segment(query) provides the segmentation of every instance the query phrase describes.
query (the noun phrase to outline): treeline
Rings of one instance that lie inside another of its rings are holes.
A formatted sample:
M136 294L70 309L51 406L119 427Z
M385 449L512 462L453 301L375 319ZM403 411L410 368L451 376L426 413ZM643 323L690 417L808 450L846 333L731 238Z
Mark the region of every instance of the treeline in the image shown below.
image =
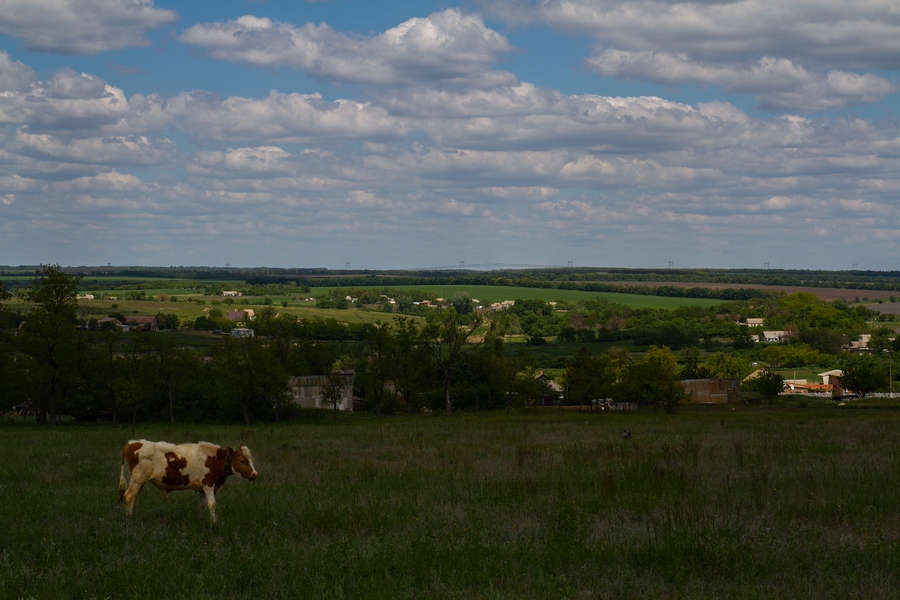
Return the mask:
M551 403L588 404L598 397L674 410L684 398L678 377L747 377L757 361L780 367L841 364L840 348L863 332L872 332L871 389L888 384L884 350L900 350L892 328L870 328L866 321L877 315L860 306L823 302L810 293L726 303L714 308L633 309L603 300L553 304L540 300L519 300L507 310L494 313L471 311L470 298L454 297L453 306L430 309L425 319L412 319L401 314L388 324L343 323L333 319L303 319L279 314L271 307L264 308L250 325L256 336L243 338L224 337L206 353L180 345L175 335L155 332L124 334L117 328L79 320L77 313L79 280L55 266L42 267L23 294L31 307L23 314L0 307L0 379L6 404L33 404L41 423L56 423L63 414L81 419L254 422L293 418L301 412L291 400L290 376L323 375L352 368L355 373L353 393L364 409L377 413L426 410L447 412ZM597 354L585 349L537 363L531 347L551 342L623 342L605 353ZM762 334L762 327L747 327L747 318L765 316L767 329L783 329L787 342L775 345L753 343L751 336ZM519 333L529 336L530 346L509 346L506 336ZM624 347L635 343L651 346L638 361ZM556 389L540 370L555 370ZM0 299L10 296L0 285ZM159 323L174 328L180 323Z
M202 282L191 286L190 281L244 281L246 286L284 285L291 284L309 287L349 287L395 285L412 287L424 285L492 285L537 287L722 299L727 300L761 297L765 292L748 289L726 290L680 286L676 284L710 284L827 287L862 291L900 291L900 271L843 271L756 269L639 269L576 267L539 268L478 271L460 269L432 270L331 270L324 268L311 268L131 267L79 267L64 269L66 274L82 278L84 286L101 275L105 278L120 276L178 280L177 284L187 287L202 287ZM1 269L0 274L21 274L29 272L22 267ZM658 287L628 285L627 282L647 282L672 284ZM93 283L94 289L109 289Z

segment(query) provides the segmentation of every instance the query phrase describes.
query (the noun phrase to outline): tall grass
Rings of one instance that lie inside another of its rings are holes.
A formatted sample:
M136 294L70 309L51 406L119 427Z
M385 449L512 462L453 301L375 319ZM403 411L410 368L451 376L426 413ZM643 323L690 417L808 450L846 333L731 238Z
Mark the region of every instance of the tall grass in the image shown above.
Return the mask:
M0 430L0 598L82 598L894 598L900 590L895 572L900 556L900 421L893 412L758 409L732 412L687 412L672 416L653 414L592 414L567 411L524 414L374 419L359 417L253 428L182 426L40 428L5 424ZM182 442L203 439L231 446L244 441L253 449L260 478L253 483L232 478L218 496L218 525L212 525L192 492L173 493L166 504L157 490L146 486L129 521L116 501L119 447L132 436Z

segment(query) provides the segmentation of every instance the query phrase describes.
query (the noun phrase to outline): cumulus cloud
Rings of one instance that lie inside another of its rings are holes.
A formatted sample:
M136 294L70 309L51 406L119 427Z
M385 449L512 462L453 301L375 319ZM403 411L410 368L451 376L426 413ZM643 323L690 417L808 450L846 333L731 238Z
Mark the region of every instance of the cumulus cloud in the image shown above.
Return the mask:
M413 18L378 35L366 38L352 37L336 31L326 24L300 26L247 15L232 21L196 25L184 31L178 39L183 43L204 48L212 56L219 59L269 67L285 66L305 71L320 79L385 85L403 83L444 80L473 76L488 69L501 53L510 51L511 47L505 37L487 27L479 16L464 13L454 8L422 18Z
M871 73L876 70L895 70L900 59L900 28L896 7L881 0L862 0L853 3L767 0L716 0L697 2L670 0L618 0L603 2L588 0L543 0L536 2L513 0L483 0L482 4L494 14L513 22L546 24L565 33L592 36L597 42L594 53L585 60L586 67L605 76L669 84L690 83L723 85L732 90L755 94L764 110L805 112L843 108L857 104L877 102L897 89L889 79Z
M80 55L91 55L112 50L150 45L143 33L149 29L153 29L178 20L175 11L155 8L153 0L5 0L0 11L0 33L23 39L25 47L31 50Z
M126 165L143 166L169 164L176 159L177 149L172 142L164 138L155 139L144 136L118 136L81 138L46 134L32 134L22 131L18 131L15 138L15 149L19 154L45 160L55 160L73 163L84 163L110 165Z
M403 135L405 128L402 122L390 116L384 108L370 104L346 100L325 101L320 94L283 94L272 91L267 97L259 99L232 97L222 100L214 95L202 93L184 93L168 102L166 110L184 130L196 137L221 141L241 142L265 140L270 143L327 143L350 139L388 139Z
M801 237L819 229L834 233L833 219L848 223L877 222L882 231L900 231L900 212L895 201L900 188L900 130L896 123L853 118L828 119L794 116L760 118L724 101L691 104L658 97L612 97L593 94L572 94L498 77L491 86L416 85L368 91L365 102L353 99L326 100L319 94L270 92L262 97L222 97L203 91L181 93L169 98L126 93L91 74L64 69L39 80L27 66L0 54L0 110L12 119L0 142L0 178L4 215L4 244L51 211L58 210L74 228L95 227L99 213L122 221L123 232L176 231L233 246L235 235L256 246L274 239L319 239L325 235L344 244L368 238L387 248L447 238L448 222L461 224L456 249L481 239L534 240L558 231L589 244L665 240L673 228L714 244L718 231L783 229ZM805 76L806 86L831 86L828 95L853 95L878 82L846 70L829 80L792 61L773 59L745 67L760 69L770 97L796 92L789 81ZM728 64L708 63L717 78L727 75ZM163 243L161 234L147 243ZM175 265L189 260L173 256Z

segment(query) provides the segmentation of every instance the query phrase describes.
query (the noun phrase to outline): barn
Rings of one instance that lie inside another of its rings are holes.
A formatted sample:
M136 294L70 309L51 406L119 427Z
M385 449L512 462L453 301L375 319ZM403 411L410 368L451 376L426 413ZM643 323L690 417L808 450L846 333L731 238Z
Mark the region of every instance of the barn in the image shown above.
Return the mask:
M714 378L712 379L694 379L680 380L679 382L684 388L689 397L688 402L692 404L719 404L736 403L741 401L740 380L736 378Z

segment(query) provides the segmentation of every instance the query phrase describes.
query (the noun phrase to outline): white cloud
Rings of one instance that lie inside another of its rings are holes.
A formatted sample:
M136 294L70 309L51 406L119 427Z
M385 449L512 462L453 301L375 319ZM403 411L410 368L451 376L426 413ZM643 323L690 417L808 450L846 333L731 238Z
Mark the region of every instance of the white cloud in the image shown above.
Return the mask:
M874 222L881 232L899 231L900 129L895 122L787 116L760 119L727 102L687 103L656 97L615 97L561 92L498 76L492 86L416 86L368 91L365 102L352 99L324 100L321 95L271 92L259 98L186 92L171 98L126 94L93 75L64 69L38 81L26 65L0 57L0 107L16 117L0 140L0 187L5 199L0 250L13 249L52 227L121 232L120 245L139 236L152 248L165 248L165 235L203 236L204 244L231 249L243 239L242 259L262 264L301 248L368 243L392 253L385 266L408 265L417 248L429 248L440 238L442 251L469 259L462 251L491 239L522 253L534 252L534 240L541 240L541 254L574 238L593 253L612 243L641 254L640 244L676 247L685 234L714 246L723 236L750 229L741 243L771 249L771 238L755 242L759 231L814 244L813 232ZM768 95L796 91L778 80L805 77L805 86L830 85L831 95L853 95L878 82L850 72L829 81L793 62L775 59L765 65ZM183 264L188 258L156 250L154 261ZM417 266L446 263L416 258Z
M63 192L92 193L129 192L146 191L146 186L135 176L113 170L93 176L80 177L69 181L52 183L47 189L58 193Z
M22 155L42 160L62 161L68 163L83 163L107 165L153 165L170 164L177 159L177 147L167 139L154 139L144 136L117 136L78 138L45 134L34 134L18 131L15 137L15 150Z
M350 139L391 139L405 134L403 122L393 118L383 108L369 104L346 100L325 101L320 94L281 94L273 91L267 97L260 99L233 97L222 100L209 94L189 93L182 94L167 103L166 112L177 121L180 127L195 137L222 141L282 143L335 142Z
M565 33L592 36L597 42L594 53L585 60L586 67L605 76L670 84L683 83L718 84L757 96L761 109L804 112L836 109L863 103L873 103L896 91L896 86L886 78L870 73L875 70L896 70L900 60L900 22L895 4L881 0L861 0L853 3L834 1L729 0L696 2L669 0L625 0L598 2L591 0L543 0L534 3L514 0L482 0L489 12L516 23L543 23Z
M415 82L444 80L472 76L484 71L503 53L512 50L505 37L488 28L479 16L467 14L455 9L448 9L424 18L413 18L378 35L366 38L356 38L337 32L326 24L297 26L247 15L232 21L196 25L184 31L178 39L183 43L205 48L214 58L268 67L283 66L303 70L320 79L378 84L382 85Z
M155 8L152 0L4 0L0 14L0 33L23 39L25 47L31 50L57 52L66 54L89 55L107 51L149 45L143 32L175 21L178 17L174 11Z

